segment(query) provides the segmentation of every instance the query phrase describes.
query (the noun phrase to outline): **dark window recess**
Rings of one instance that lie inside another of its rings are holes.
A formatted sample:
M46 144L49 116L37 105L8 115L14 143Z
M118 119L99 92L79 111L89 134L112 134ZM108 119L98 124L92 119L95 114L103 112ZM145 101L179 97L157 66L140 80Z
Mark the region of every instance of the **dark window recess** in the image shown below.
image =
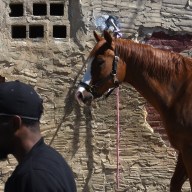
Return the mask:
M34 3L33 6L33 15L38 16L42 16L47 15L47 5L44 3Z
M29 26L29 38L43 38L44 36L44 27L41 25L37 25L39 26L35 25L33 26Z
M9 5L11 10L11 12L9 14L10 17L19 17L23 16L23 4L19 3L21 4L11 4Z
M63 16L64 14L64 4L58 3L50 3L50 15L55 16Z
M56 38L66 38L66 26L60 25L56 25L54 26L53 27L53 37Z
M26 38L26 26L12 26L12 32L11 30L12 34L12 38L16 39L19 38Z

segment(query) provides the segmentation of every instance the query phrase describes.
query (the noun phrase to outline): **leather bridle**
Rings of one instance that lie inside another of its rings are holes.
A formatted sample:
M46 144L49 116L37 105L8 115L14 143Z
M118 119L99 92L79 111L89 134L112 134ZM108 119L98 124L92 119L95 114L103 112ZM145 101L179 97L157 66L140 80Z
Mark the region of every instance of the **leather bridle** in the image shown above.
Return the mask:
M105 96L107 98L113 91L113 90L119 86L119 82L117 76L117 66L119 59L118 55L117 57L117 52L115 49L115 54L112 65L112 70L111 72L107 77L100 80L94 84L88 85L87 83L81 82L80 83L81 86L85 88L85 90L92 94L94 98L97 98L103 95L98 94L96 90L97 90L97 88L101 86L104 83L110 79L112 79L114 84L114 85L115 86L108 90L108 91Z

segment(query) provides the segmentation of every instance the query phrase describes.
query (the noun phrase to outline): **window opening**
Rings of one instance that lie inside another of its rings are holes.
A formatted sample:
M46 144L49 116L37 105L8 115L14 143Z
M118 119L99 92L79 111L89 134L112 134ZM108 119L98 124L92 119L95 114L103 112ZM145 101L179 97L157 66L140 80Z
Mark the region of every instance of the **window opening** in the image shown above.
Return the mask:
M34 3L33 6L33 15L38 16L42 16L47 15L47 7L46 3Z
M54 26L53 27L53 37L56 38L66 38L66 26L62 25L56 25Z
M40 25L32 25L34 26L29 26L29 38L43 38L44 36L44 26Z
M23 16L23 4L21 3L17 4L11 4L9 5L11 10L11 12L9 14L10 17L19 17Z
M63 16L64 14L64 4L62 3L50 3L50 15L53 16Z
M22 25L23 26L14 26L13 24L12 29L12 33L11 31L12 35L12 38L16 39L19 38L26 38L26 26Z

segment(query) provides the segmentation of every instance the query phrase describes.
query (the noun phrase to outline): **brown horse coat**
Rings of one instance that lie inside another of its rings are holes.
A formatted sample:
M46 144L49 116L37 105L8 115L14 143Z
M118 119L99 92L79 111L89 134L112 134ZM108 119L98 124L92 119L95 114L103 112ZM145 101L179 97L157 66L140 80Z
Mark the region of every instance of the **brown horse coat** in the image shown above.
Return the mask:
M157 110L160 114L170 141L173 147L179 151L178 160L174 174L171 181L170 192L180 192L184 182L189 176L190 183L192 188L192 59L173 52L165 51L154 48L151 46L137 43L130 40L120 39L113 39L109 33L105 31L104 34L104 38L94 33L97 43L89 55L89 69L86 73L90 79L86 82L90 87L94 87L94 92L101 96L110 88L114 86L113 79L109 77L112 70L112 64L116 53L119 58L117 69L117 78L120 83L129 83L149 101ZM82 101L85 103L93 98L94 95L88 90L79 87L76 94L78 101Z

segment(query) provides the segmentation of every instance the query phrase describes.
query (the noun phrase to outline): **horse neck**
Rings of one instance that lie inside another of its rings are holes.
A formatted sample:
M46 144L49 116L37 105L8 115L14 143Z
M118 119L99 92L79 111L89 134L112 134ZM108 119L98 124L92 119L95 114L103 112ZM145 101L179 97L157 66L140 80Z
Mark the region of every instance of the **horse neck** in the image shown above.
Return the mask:
M149 101L160 113L164 110L169 106L170 106L174 96L178 90L180 86L179 81L174 78L176 71L178 68L177 61L181 60L181 56L176 54L175 55L168 52L163 51L155 49L150 46L136 43L132 41L120 39L116 41L115 45L120 58L122 61L122 63L126 65L126 73L124 81L129 83Z

